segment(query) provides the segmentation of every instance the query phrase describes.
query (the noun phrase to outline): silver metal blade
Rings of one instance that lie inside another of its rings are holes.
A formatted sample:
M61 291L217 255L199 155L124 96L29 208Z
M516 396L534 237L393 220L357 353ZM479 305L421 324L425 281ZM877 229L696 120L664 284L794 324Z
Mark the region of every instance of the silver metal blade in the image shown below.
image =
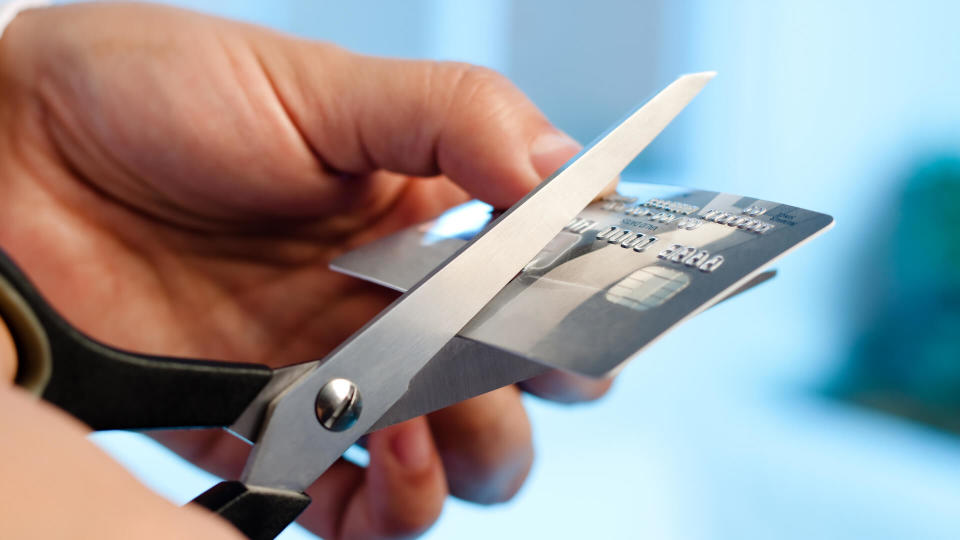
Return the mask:
M317 362L306 362L308 363L297 364L273 370L271 379L267 384L250 403L238 419L228 429L232 434L251 444L256 440L259 430L263 424L270 403L293 382L316 366Z
M408 392L368 431L373 431L441 409L487 392L537 376L553 368L488 344L457 335L412 379ZM776 270L770 270L759 274L742 286L717 302L719 304L771 279L776 276Z
M552 369L544 365L532 362L514 354L469 339L456 336L412 379L408 390L401 399L367 431L373 431L433 412L487 392L537 376Z
M251 485L303 491L405 394L413 378L511 279L521 268L643 150L715 75L711 72L682 76L520 201L443 265L390 306L283 392L270 406L258 440L249 459L242 480ZM341 432L328 431L318 423L314 407L318 393L325 384L338 377L354 382L363 401L363 410L354 426Z
M493 390L529 379L553 369L504 350L458 335L445 345L412 380L406 393L369 429L368 433L404 421L427 414ZM314 365L306 363L275 370L273 378L230 429L232 433L249 442L254 441L268 404L294 379ZM776 269L762 273L717 303L723 302L775 277ZM395 285L403 293L407 286Z

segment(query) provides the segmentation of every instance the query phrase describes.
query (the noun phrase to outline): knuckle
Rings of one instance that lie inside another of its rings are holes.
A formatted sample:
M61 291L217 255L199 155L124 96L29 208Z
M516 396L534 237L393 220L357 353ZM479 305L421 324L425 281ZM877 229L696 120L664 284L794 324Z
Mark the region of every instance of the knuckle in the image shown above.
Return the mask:
M506 77L494 70L485 67L470 64L450 62L445 62L440 64L439 71L445 79L446 85L450 92L450 99L453 106L463 108L468 107L480 110L497 110L516 102L516 90Z

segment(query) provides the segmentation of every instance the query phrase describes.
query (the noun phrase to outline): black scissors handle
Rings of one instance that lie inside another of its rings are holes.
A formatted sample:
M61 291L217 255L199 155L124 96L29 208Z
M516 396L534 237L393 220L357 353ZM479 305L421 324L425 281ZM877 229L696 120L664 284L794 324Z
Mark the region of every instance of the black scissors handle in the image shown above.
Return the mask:
M108 346L85 335L64 320L44 299L12 260L0 249L0 320L6 324L14 340L18 360L16 383L72 414L95 430L223 427L232 425L271 378L272 370L260 365L182 359L133 353ZM302 492L248 486L238 481L224 481L193 500L229 521L250 539L270 539L275 537L307 507L311 499Z
M310 497L302 492L249 486L237 481L225 481L217 484L192 501L216 513L234 525L239 531L252 540L271 540L277 536L301 514L311 502Z
M17 348L18 366L16 382L74 415L95 430L172 428L229 426L243 411L270 379L272 370L260 365L180 359L127 352L103 344L81 333L57 314L7 255L0 251L0 315L8 326Z

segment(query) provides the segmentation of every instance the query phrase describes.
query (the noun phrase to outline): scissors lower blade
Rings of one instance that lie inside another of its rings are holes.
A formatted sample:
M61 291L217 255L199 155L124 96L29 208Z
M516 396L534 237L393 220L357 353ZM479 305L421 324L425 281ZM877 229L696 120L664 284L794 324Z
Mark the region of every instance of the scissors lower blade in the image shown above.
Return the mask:
M546 372L552 368L528 360L520 356L456 335L413 379L408 390L400 400L368 430L373 431L416 417L424 415L487 392L526 380Z
M407 392L369 431L373 431L420 416L424 415L496 389L523 381L555 369L507 350L494 347L488 344L458 335L451 340L413 379ZM723 302L775 277L776 270L764 271L716 303Z
M327 356L318 366L300 377L270 405L258 440L249 459L243 479L246 484L275 488L304 490L369 429L406 393L413 378L561 229L605 188L668 124L694 98L714 74L704 73L682 76L582 152L505 213L448 260ZM341 431L332 431L319 424L316 409L319 393L330 384L347 385L354 413L363 405L355 422Z

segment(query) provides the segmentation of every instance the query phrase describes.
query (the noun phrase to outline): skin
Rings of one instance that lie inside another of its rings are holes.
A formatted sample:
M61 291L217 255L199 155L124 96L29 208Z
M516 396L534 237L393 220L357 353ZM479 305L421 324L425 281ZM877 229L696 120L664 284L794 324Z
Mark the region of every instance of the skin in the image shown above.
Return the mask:
M500 207L509 206L575 153L578 145L553 127L519 91L495 72L460 64L361 57L328 44L298 40L260 28L170 8L138 4L87 4L26 11L15 19L0 42L0 246L18 262L43 293L70 322L97 339L123 348L159 354L284 365L322 357L396 297L392 292L329 271L328 262L339 254L476 196ZM308 490L314 501L299 522L325 538L404 538L419 535L437 519L448 494L484 504L508 500L522 485L533 459L530 430L518 387L508 387L369 435L370 466L364 469L339 461ZM87 428L66 414L12 387L16 356L6 330L0 325L0 426L5 442L0 448L0 537L149 538L236 538L231 526L198 508L178 508L150 492L84 438ZM218 431L164 432L155 437L182 455L220 475L237 478L249 448ZM525 390L565 403L600 397L610 384L553 373L525 383Z

